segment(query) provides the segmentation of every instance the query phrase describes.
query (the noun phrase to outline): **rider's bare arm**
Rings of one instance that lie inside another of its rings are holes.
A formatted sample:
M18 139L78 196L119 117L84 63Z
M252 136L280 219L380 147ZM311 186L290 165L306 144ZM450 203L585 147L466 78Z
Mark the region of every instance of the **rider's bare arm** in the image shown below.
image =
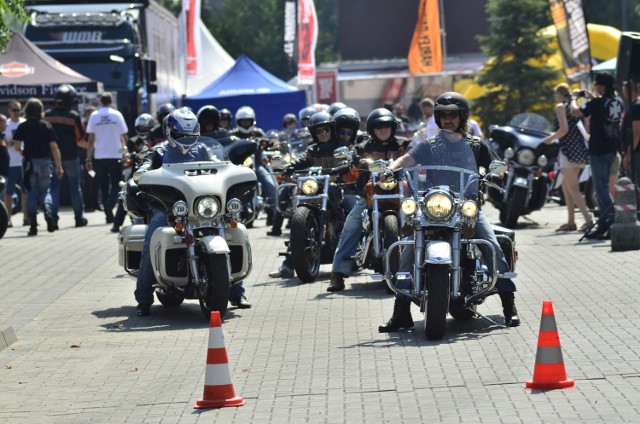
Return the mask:
M397 159L389 165L389 169L394 170L400 169L401 168L405 168L413 166L416 162L414 158L409 154L407 153Z

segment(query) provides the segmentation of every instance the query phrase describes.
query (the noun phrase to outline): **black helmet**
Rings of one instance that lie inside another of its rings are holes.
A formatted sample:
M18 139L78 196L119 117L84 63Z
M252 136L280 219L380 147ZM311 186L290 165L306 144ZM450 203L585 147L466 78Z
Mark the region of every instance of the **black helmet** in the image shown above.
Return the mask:
M347 108L347 105L341 102L335 102L331 104L327 110L327 112L331 114L333 117L335 114L335 113L342 109Z
M292 123L296 123L297 125L297 119L294 113L288 113L283 116L283 127L285 127L289 124Z
M156 111L156 118L158 122L162 123L165 117L174 110L175 110L175 106L170 103L165 103L160 105L159 105Z
M377 108L372 111L367 117L366 126L367 133L371 136L375 138L374 133L374 127L378 124L387 123L391 125L392 132L391 133L391 137L394 137L398 124L397 120L395 116L392 112L385 108Z
M197 118L202 130L205 130L205 126L210 123L214 125L214 130L218 130L220 119L220 113L216 107L212 105L205 105L198 110L197 114Z
M469 115L469 104L465 97L456 92L446 92L437 97L435 102L434 113L434 118L436 123L439 128L442 128L440 122L440 112L445 111L459 111L461 121L459 129L457 130L466 128Z
M220 120L226 120L231 121L233 117L233 116L230 110L226 108L224 108L219 111L220 115Z
M333 119L331 115L327 112L317 112L312 115L309 120L309 130L314 141L318 143L318 139L315 133L315 130L320 127L329 126L331 130L331 139L335 139L335 129Z
M335 123L336 131L339 131L340 129L345 127L354 130L354 135L350 138L349 142L352 143L354 142L357 136L357 132L360 126L360 117L358 113L355 109L347 107L337 111L333 117Z
M156 126L157 123L155 118L151 115L147 113L143 113L136 118L134 125L136 133L143 142L149 137L151 129Z
M300 123L302 127L308 127L309 125L309 120L311 116L317 112L316 108L312 106L307 106L299 111L298 115Z
M54 96L54 100L57 107L64 107L68 108L72 107L77 96L77 92L73 86L69 84L61 84L57 89Z

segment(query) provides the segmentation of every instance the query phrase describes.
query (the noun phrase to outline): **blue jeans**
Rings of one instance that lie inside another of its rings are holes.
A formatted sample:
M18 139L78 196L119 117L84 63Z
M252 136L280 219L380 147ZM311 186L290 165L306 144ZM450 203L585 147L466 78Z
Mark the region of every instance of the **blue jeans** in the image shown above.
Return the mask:
M365 198L360 198L346 217L343 229L334 256L332 267L332 272L343 274L345 276L350 276L353 271L353 266L354 262L352 257L355 253L358 244L362 236L363 231L362 222L362 212L368 207Z
M136 289L134 293L136 301L140 304L146 304L151 305L154 301L154 291L153 286L156 282L155 277L151 263L149 250L151 237L154 231L159 228L167 225L167 215L161 212L155 211L149 222L145 236L139 271L136 283ZM245 289L242 281L230 287L229 295L230 299L238 298L244 295Z
M39 206L44 208L44 204L51 201L47 198L52 172L52 165L50 159L30 159L31 172L29 178L30 188L27 199L27 209L29 214L33 215L37 214Z
M602 155L590 155L589 160L591 168L592 179L601 215L598 221L598 228L605 231L613 224L614 218L614 214L613 201L609 191L609 180L611 167L616 157L616 152Z
M474 238L486 240L492 245L496 252L499 270L502 273L509 271L509 266L492 228L482 211L479 211L477 221L475 227L475 234ZM404 247L400 257L399 272L413 272L414 250L413 246L409 245ZM497 292L516 292L516 287L513 281L507 278L499 278L496 283ZM481 244L479 247L482 253L490 273L493 271L492 254L491 249ZM410 280L399 280L408 282L407 286L396 285L398 289L410 289ZM405 239L412 239L412 236Z
M64 160L61 163L68 182L72 207L74 211L75 220L77 221L81 219L83 215L83 202L82 193L80 185L80 169L79 158L74 158L76 159ZM51 196L52 212L57 220L60 204L60 191L62 181L57 178L57 176L52 176L49 191Z
M258 166L255 172L256 172L257 178L261 185L262 195L264 199L268 216L272 217L272 214L275 209L275 205L277 204L277 185L273 175L270 174L266 168L262 166Z
M23 178L23 170L22 166L18 166L14 167L10 167L7 178L7 185L6 189L5 194L11 196L15 193L15 186L17 185L22 189L22 194L26 195L26 191L24 187Z

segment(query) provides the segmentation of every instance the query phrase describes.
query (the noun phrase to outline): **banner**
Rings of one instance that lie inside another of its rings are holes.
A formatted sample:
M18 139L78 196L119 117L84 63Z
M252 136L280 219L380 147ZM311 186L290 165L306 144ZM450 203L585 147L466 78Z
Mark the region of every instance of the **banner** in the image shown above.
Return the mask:
M443 68L443 59L439 7L438 0L421 0L419 7L418 18L411 43L408 55L408 60L409 70L412 75L428 73L442 72Z
M581 0L549 0L552 16L557 32L558 42L563 60L564 67L566 76L570 82L578 81L588 76L591 67L591 63L588 34L582 6Z
M315 80L315 51L318 31L316 11L313 0L298 0L298 85L313 85Z
M338 99L338 73L337 69L331 69L329 70L320 70L316 72L315 85L315 101L318 103L330 104L336 102Z
M284 8L284 51L288 58L291 70L296 61L295 52L296 54L296 23L297 19L296 14L296 1L286 1Z
M186 56L187 54L186 72L187 76L195 76L200 75L201 71L200 67L199 58L201 58L201 47L200 32L198 27L200 20L200 9L201 5L200 0L182 0L183 14L185 18L186 38Z

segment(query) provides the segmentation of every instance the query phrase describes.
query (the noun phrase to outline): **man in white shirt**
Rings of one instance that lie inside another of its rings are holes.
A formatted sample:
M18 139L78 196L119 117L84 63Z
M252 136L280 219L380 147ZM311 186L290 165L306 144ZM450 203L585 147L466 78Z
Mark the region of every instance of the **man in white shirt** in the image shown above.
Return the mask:
M21 117L21 104L16 100L10 100L7 110L9 117L7 121L7 127L5 131L5 139L8 143L9 163L9 174L7 180L7 184L4 201L10 218L13 211L12 205L13 203L12 198L16 184L21 188L21 209L23 212L23 225L29 225L29 218L26 206L26 192L23 181L23 159L22 155L13 142L13 134L16 129L25 119Z
M100 100L101 107L91 114L87 127L87 132L89 136L89 143L87 151L86 166L87 171L94 169L96 173L97 183L100 188L106 217L106 224L112 224L114 219L113 209L116 204L117 195L119 191L119 183L122 177L122 151L127 151L128 129L123 116L120 112L112 108L112 97L110 93L106 92L101 95Z

